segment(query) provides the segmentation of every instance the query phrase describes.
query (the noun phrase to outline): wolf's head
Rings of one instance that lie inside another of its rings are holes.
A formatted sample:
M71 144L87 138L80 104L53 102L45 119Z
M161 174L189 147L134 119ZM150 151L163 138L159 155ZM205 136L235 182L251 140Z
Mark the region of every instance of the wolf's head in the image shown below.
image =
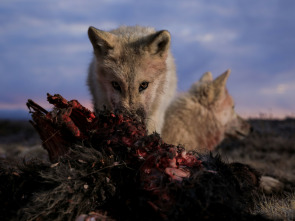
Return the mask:
M226 82L230 74L230 70L228 70L222 74L214 80L213 80L211 72L207 72L201 77L200 81L196 82L190 89L190 93L194 94L197 99L206 109L214 114L215 118L223 128L225 137L243 138L249 134L251 127L249 123L244 120L235 112L234 107L234 102L232 97L230 96L226 87Z
M90 27L88 31L88 35L94 49L95 59L95 77L91 79L99 89L99 99L104 99L95 104L96 108L102 108L97 105L103 105L112 110L123 108L136 113L140 113L144 112L147 117L158 107L159 99L166 87L167 58L169 54L170 36L169 32L164 30L156 32L151 28L145 28L137 26L133 27L124 27L124 26L110 32L107 32Z

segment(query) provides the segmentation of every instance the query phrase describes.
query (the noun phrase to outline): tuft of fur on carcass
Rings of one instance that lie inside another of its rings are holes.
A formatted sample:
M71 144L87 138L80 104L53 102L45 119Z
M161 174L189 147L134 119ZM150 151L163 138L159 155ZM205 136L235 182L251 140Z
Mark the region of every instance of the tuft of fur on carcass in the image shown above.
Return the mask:
M246 165L237 163L227 164L222 161L219 156L201 155L195 152L188 152L182 147L165 144L158 134L147 135L144 124L140 120L125 112L113 113L106 110L96 116L81 105L76 101L67 101L59 95L48 95L48 101L55 106L53 110L48 112L32 101L27 102L32 112L33 124L39 133L44 147L48 152L52 163L35 160L27 162L15 163L0 161L0 220L62 220L87 219L87 214L97 220L221 220L266 220L262 217L251 215L249 211L258 185L260 176L255 170ZM100 215L94 216L93 212Z

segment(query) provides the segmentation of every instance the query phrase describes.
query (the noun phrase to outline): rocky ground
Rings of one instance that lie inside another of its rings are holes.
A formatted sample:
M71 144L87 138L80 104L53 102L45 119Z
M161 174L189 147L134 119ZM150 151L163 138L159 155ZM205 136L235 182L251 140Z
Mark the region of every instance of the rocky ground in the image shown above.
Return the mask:
M271 218L277 220L295 220L295 127L295 119L289 118L284 120L262 119L253 119L249 120L254 129L253 133L243 140L226 140L216 148L216 152L220 153L224 160L230 162L234 161L248 164L254 167L264 175L271 176L280 180L284 185L283 191L269 195L263 193L257 201L256 207L253 212L266 214ZM17 156L29 158L38 158L47 159L46 151L43 150L41 142L33 127L26 121L14 121L0 120L0 157L4 157L8 158Z

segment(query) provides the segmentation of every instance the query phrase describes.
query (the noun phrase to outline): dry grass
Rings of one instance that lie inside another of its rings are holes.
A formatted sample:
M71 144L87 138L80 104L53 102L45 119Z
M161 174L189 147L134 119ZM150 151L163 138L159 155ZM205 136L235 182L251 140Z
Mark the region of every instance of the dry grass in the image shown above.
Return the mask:
M293 220L295 219L295 151L295 119L290 118L285 120L280 120L252 119L250 122L254 128L254 132L250 136L243 140L238 141L226 140L217 148L217 152L221 153L222 156L230 162L236 161L251 165L264 175L275 177L284 183L284 188L281 192L270 195L261 194L253 211L255 213L260 213L265 214L272 219Z
M274 195L271 196L261 195L257 202L253 211L253 213L256 213L263 214L274 220L282 219L287 221L291 220L290 221L295 219L295 194L294 192L292 193L282 194L282 196L278 196Z
M31 124L27 121L16 121L0 120L0 157L5 157L9 158L12 157L27 157L29 158L40 157L43 159L47 159L46 153L41 145L41 141L39 138L39 136Z

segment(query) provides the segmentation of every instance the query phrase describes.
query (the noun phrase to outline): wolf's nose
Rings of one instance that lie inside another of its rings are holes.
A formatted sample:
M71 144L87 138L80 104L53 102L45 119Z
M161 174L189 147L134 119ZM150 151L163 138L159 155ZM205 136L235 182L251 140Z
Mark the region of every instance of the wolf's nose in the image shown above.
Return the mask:
M138 108L136 111L136 115L140 117L142 119L144 119L146 117L146 113L144 109L142 108Z

